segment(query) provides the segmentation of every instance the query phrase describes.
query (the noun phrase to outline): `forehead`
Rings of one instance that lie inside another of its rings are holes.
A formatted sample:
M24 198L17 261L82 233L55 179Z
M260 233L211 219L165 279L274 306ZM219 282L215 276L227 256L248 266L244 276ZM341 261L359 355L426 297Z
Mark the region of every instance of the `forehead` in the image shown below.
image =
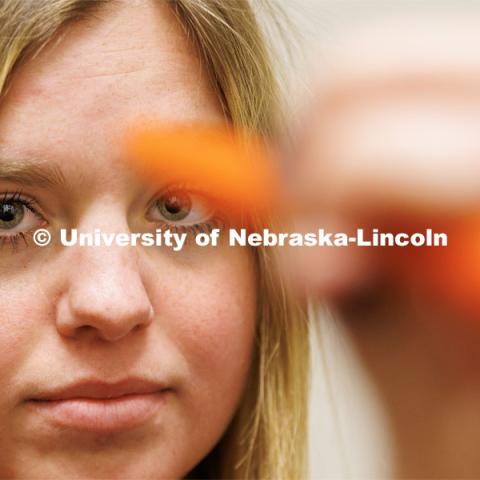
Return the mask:
M57 154L62 157L81 150L85 156L90 151L108 157L116 136L132 121L144 117L165 120L217 120L222 116L218 101L212 89L204 68L176 18L166 3L145 0L112 2L89 18L66 26L59 36L35 58L22 65L15 73L10 90L0 110L0 145L28 156L32 151L37 156Z

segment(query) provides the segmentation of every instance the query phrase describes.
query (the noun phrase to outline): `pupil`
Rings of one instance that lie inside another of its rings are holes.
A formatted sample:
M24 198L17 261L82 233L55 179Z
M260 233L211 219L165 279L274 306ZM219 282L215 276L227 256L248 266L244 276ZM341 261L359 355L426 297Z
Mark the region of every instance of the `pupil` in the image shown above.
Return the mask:
M0 220L1 220L5 222L10 222L15 219L15 215L17 211L17 210L13 204L2 204L1 208L0 209Z
M19 202L13 202L9 203L3 202L5 203L0 203L0 228L7 229L11 229L15 227L20 224L24 216L23 205Z
M173 196L168 198L165 202L165 208L169 213L174 214L178 214L182 209L183 205L181 199L175 196Z
M171 193L160 198L157 204L160 212L162 216L171 221L179 221L185 219L189 215L192 206L191 201L189 196L181 193Z

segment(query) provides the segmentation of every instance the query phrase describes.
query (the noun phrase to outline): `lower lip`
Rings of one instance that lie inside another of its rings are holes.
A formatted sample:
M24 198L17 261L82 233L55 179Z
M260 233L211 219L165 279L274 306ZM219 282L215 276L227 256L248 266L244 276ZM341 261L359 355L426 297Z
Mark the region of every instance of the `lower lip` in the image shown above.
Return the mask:
M165 390L156 393L127 395L109 399L77 398L61 400L43 401L34 400L29 402L30 407L58 426L83 431L101 433L114 433L129 430L144 424L156 414L159 409L165 402L169 391Z

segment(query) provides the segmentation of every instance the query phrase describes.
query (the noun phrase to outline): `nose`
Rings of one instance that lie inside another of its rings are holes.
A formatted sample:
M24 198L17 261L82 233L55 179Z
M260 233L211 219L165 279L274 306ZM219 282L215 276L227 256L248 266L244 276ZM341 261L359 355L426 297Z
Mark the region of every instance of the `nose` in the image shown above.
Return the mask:
M137 248L129 246L97 246L91 247L78 245L74 247L65 247L73 250L70 254L70 270L67 274L68 278L64 292L57 305L56 329L62 336L72 338L88 335L96 336L108 342L115 342L125 337L132 332L146 327L153 321L153 308L142 279Z

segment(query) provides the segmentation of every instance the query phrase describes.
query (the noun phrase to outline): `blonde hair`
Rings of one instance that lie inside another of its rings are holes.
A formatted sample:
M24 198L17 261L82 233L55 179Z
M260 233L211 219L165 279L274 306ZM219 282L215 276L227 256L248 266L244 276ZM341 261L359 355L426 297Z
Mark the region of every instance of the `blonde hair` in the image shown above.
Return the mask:
M255 252L258 273L259 297L256 347L248 384L240 406L226 433L215 448L190 476L216 478L297 479L306 478L307 403L309 384L309 346L307 316L304 308L290 294L277 271L277 262L271 250L258 248ZM180 20L186 33L197 49L210 75L212 84L222 104L225 114L233 124L266 136L272 135L276 132L279 108L278 87L265 40L249 0L167 0ZM110 0L3 0L0 9L0 92L4 94L14 67L31 55L37 54L66 22L91 14L91 9L99 7ZM267 0L255 0L257 5Z

